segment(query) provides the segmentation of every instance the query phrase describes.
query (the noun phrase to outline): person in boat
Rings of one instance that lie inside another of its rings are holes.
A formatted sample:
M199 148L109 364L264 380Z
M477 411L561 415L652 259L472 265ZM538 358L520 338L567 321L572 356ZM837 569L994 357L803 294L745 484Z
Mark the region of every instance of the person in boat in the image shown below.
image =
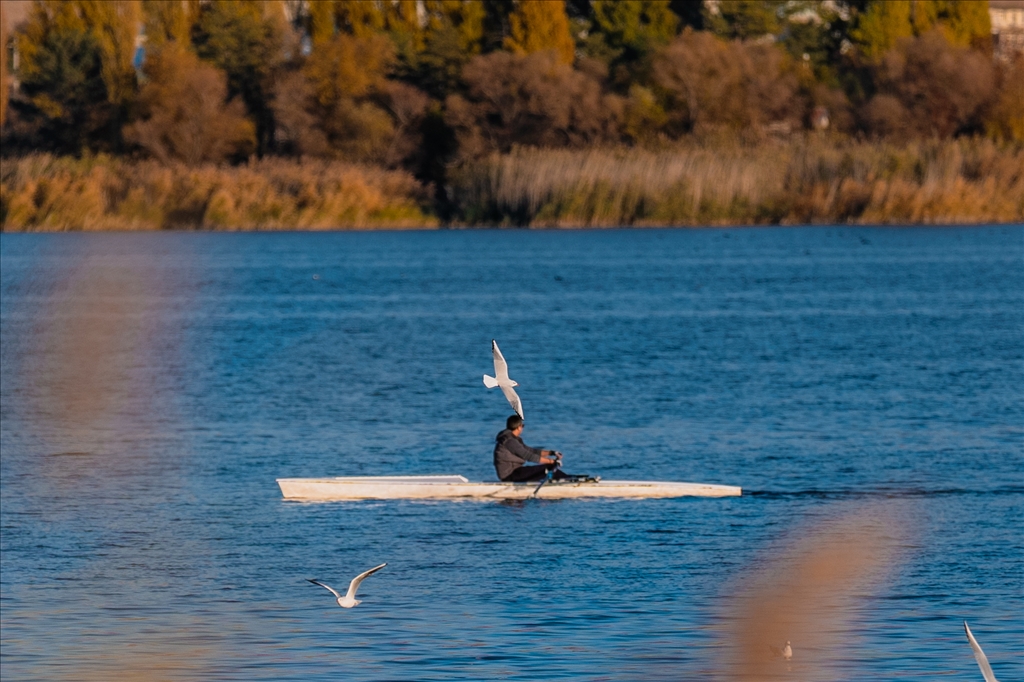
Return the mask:
M507 419L506 428L497 434L494 452L494 464L499 480L506 482L518 482L541 481L551 471L553 480L561 480L571 477L559 469L562 457L561 453L556 451L529 447L523 441L521 436L525 423L520 416L514 414ZM532 465L528 462L537 463Z

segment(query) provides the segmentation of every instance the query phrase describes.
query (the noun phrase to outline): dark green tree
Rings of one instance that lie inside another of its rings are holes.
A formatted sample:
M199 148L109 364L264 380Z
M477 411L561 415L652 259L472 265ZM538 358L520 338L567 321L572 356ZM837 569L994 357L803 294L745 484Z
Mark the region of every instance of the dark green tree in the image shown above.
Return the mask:
M782 45L798 63L802 63L811 69L815 80L826 84L831 87L838 87L845 59L843 55L844 45L848 45L849 35L852 25L851 12L837 4L829 5L806 1L793 6L784 24L779 39Z
M628 59L634 59L668 43L676 36L679 20L671 10L669 0L593 0L592 4L593 30L603 35L608 45L614 50L626 52Z
M704 16L703 12L704 4L703 0L670 0L669 7L679 18L682 27L689 27L695 30L704 30Z
M782 27L780 16L784 10L784 0L726 0L715 4L704 4L704 27L721 37L729 39L749 39L758 38L768 34L778 34Z
M461 70L473 55L464 49L462 38L456 27L447 24L427 33L423 51L419 54L411 76L408 80L420 87L434 98L440 100L455 91L461 81Z
M650 61L654 53L668 44L677 34L679 18L670 8L669 0L592 0L589 30L583 45L585 55L608 64L612 82L623 95L633 84L649 82Z
M263 4L252 0L213 0L202 6L193 41L200 57L211 62L227 73L229 97L240 95L256 127L257 153L262 156L274 147L274 119L272 105L274 75L283 60L281 24L265 16Z
M35 134L34 146L60 153L78 154L84 149L104 149L110 146L108 135L114 117L103 78L99 49L94 38L84 27L66 26L59 30L45 31L34 47L32 68L23 70L21 77L20 96L10 103Z

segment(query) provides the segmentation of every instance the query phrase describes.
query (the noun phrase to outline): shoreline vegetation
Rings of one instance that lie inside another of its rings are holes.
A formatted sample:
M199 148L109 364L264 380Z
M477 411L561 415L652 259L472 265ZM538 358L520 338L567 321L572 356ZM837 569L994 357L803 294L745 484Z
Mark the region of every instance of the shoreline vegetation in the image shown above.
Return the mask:
M3 231L304 230L489 227L561 228L835 224L980 224L1024 222L1024 146L1001 144L980 137L911 142L857 141L847 137L809 136L747 145L717 141L714 145L690 143L656 149L629 148L563 149L519 148L473 160L451 171L442 206L432 185L418 181L408 172L333 160L269 158L236 166L169 164L101 155L79 158L37 154L0 160L0 225Z
M1002 9L976 0L746 0L742 2L646 0L188 0L34 0L0 6L0 231L125 230L301 230L496 227L550 228L807 224L939 224L1024 223L1024 52L1000 35L1012 23Z

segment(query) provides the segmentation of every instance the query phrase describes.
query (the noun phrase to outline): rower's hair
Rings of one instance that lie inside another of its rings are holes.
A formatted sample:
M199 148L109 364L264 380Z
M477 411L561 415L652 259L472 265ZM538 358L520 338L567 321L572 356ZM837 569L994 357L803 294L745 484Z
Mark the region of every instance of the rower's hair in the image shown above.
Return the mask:
M508 430L515 430L524 424L524 420L518 415L514 414L509 417L506 421L506 426Z

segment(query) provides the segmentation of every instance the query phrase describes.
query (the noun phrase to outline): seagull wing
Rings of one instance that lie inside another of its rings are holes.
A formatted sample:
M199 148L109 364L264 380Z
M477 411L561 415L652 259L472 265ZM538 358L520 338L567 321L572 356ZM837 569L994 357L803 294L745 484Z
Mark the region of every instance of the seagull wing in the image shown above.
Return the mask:
M501 385L500 387L505 396L515 412L523 419L525 419L520 398L511 386Z
M965 620L964 625L965 631L980 669L986 682L998 682L993 672L986 656L982 649L973 635Z
M329 586L314 579L306 579L312 583L318 585L328 590L333 594L334 594L336 598L340 599L341 595L335 590Z
M506 382L509 381L508 370L507 364L495 340L492 340L492 350L496 379Z
M355 577L351 582L346 597L353 600L362 581L370 575L384 568L388 564L384 563L368 570Z

